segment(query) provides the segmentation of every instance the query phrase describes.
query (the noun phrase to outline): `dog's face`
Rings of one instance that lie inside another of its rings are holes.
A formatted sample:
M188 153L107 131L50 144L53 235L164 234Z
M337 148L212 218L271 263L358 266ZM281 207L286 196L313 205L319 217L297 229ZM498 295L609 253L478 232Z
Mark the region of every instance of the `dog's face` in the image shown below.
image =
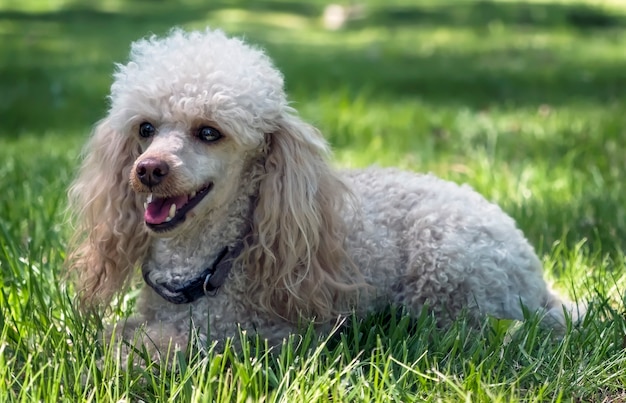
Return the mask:
M233 140L233 135L214 122L199 121L195 122L160 121L145 119L133 128L142 152L135 161L130 174L130 183L134 191L146 195L144 218L147 227L156 234L170 235L177 229L183 228L185 224L201 218L209 212L227 204L235 197L238 184L249 159L260 151L252 147L240 144Z
M140 151L130 171L130 183L134 191L146 197L144 216L145 224L153 233L168 236L184 229L189 223L201 220L210 212L228 205L236 195L243 175L251 160L264 150L266 134L274 131L277 120L287 106L283 85L282 76L265 55L235 39L228 38L218 31L188 34L176 31L166 38L142 40L133 44L130 63L118 66L111 92L110 119L114 128L130 137Z

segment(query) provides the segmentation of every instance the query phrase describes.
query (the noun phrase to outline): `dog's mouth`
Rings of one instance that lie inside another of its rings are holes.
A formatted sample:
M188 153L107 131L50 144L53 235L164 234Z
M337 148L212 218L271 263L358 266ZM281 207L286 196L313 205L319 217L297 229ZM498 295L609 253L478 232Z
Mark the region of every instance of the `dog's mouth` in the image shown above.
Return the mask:
M161 232L171 230L180 224L185 221L187 213L191 210L209 193L213 186L212 182L200 189L189 194L169 197L161 197L150 194L147 199L144 205L145 209L144 218L146 225L151 229L157 232Z

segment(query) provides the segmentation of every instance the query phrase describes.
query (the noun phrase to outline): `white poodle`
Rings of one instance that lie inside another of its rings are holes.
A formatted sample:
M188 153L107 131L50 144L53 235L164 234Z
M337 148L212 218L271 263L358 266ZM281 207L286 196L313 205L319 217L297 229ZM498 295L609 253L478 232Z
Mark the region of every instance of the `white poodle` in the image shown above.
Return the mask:
M544 314L545 323L558 327L565 325L565 313L576 308L553 293L543 280L541 262L510 216L466 186L461 186L430 176L389 169L370 169L337 173L327 164L328 145L317 130L300 119L285 97L282 75L262 51L214 30L187 33L177 29L164 38L153 37L133 43L129 63L117 66L111 91L109 115L98 124L87 147L83 165L69 193L78 228L69 255L69 266L78 273L78 285L85 305L106 305L124 286L136 267L140 266L146 283L138 303L139 316L128 321L122 336L130 338L138 326L144 327L144 337L164 349L172 342L183 347L189 338L190 322L204 340L219 340L236 335L239 328L258 333L274 345L309 322L317 323L323 329L351 311L363 315L391 304L402 305L412 314L428 308L443 325L465 311L474 319L486 315L523 320L523 309Z

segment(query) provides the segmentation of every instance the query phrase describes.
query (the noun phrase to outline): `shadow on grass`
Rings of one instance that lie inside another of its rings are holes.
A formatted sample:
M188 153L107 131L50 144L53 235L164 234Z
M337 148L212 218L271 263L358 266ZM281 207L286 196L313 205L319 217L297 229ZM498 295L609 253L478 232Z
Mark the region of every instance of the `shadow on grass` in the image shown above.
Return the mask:
M624 58L600 58L577 52L576 47L563 49L520 44L518 37L510 47L503 44L491 47L435 46L432 52L413 52L410 45L395 45L403 29L413 29L427 39L430 32L463 29L476 36L476 42L490 41L499 34L490 30L493 25L505 26L512 37L538 31L548 35L565 32L575 37L591 38L600 34L610 39L614 30L626 28L626 18L603 9L584 5L512 2L468 1L464 2L437 2L403 6L384 4L370 6L365 18L349 24L343 33L325 33L328 42L306 42L306 33L294 34L279 25L265 25L262 18L251 24L241 23L231 30L246 34L249 40L264 45L285 75L289 92L301 99L339 90L354 98L365 90L378 100L391 103L401 99L420 99L436 108L483 111L493 108L535 108L544 104L556 107L576 104L623 105L622 90L626 85ZM77 2L59 10L46 12L0 11L0 138L17 138L22 133L52 132L61 135L67 132L83 131L106 113L106 99L115 62L126 60L130 42L151 33L162 34L175 25L209 23L220 27L219 11L244 10L249 14L269 12L303 17L314 26L326 2L264 1L252 3L233 0L205 2L129 1L122 9L113 11ZM626 239L625 224L615 221L600 194L591 194L581 223L569 223L575 231L592 237L599 228L608 242L626 246L614 238ZM500 157L549 161L566 153L571 142L559 138L546 137L541 145L526 146L517 139ZM557 219L561 206L556 199L539 217L527 217L534 221L556 221L568 228L569 213ZM341 39L347 35L356 35L374 27L384 34L361 46L349 46ZM585 138L575 133L572 140L588 142L589 153L606 155L603 138ZM619 149L623 119L616 117L609 127ZM623 171L624 158L599 164L614 164ZM531 206L528 211L544 211Z
M412 5L381 7L374 12L374 16L366 21L366 24L377 23L386 26L397 26L401 24L424 24L480 28L495 22L510 25L523 25L535 27L553 28L566 26L575 29L622 27L626 25L626 17L617 15L599 7L580 3L571 2L567 4L559 3L517 1L505 2L484 1L464 2L450 2L443 1L439 4L428 7L423 7Z
M496 105L525 106L545 103L555 105L579 100L600 103L611 102L620 96L620 89L626 85L626 65L582 57L567 52L555 53L549 50L516 47L477 51L442 48L423 56L374 48L347 49L341 43L305 46L300 43L274 45L265 34L275 28L257 29L251 39L265 44L285 74L291 91L307 94L343 88L356 95L366 87L379 98L393 100L399 97L418 97L430 103L480 109ZM185 4L133 1L119 11L106 11L74 4L56 11L37 13L14 11L0 11L1 34L0 59L6 61L0 68L0 90L4 94L0 102L1 136L14 136L23 131L70 130L85 127L103 115L114 62L125 60L130 42L149 33L163 34L172 26L201 20L222 9L242 7L243 3L236 1ZM373 7L367 19L356 22L347 32L380 24L392 31L402 24L431 25L441 29L462 25L482 31L493 20L506 25L525 24L552 27L568 26L574 29L623 25L623 18L586 6L527 3L468 2L461 5L386 7ZM321 13L322 4L276 1L255 2L252 9L296 14L310 19Z

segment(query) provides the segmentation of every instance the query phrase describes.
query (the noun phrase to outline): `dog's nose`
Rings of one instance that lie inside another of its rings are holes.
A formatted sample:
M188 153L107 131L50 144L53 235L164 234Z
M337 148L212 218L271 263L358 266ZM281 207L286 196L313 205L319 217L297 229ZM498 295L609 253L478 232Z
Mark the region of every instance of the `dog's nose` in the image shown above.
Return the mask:
M148 158L139 162L136 167L136 174L141 183L149 187L152 187L160 184L169 172L169 165L163 160L152 158Z

